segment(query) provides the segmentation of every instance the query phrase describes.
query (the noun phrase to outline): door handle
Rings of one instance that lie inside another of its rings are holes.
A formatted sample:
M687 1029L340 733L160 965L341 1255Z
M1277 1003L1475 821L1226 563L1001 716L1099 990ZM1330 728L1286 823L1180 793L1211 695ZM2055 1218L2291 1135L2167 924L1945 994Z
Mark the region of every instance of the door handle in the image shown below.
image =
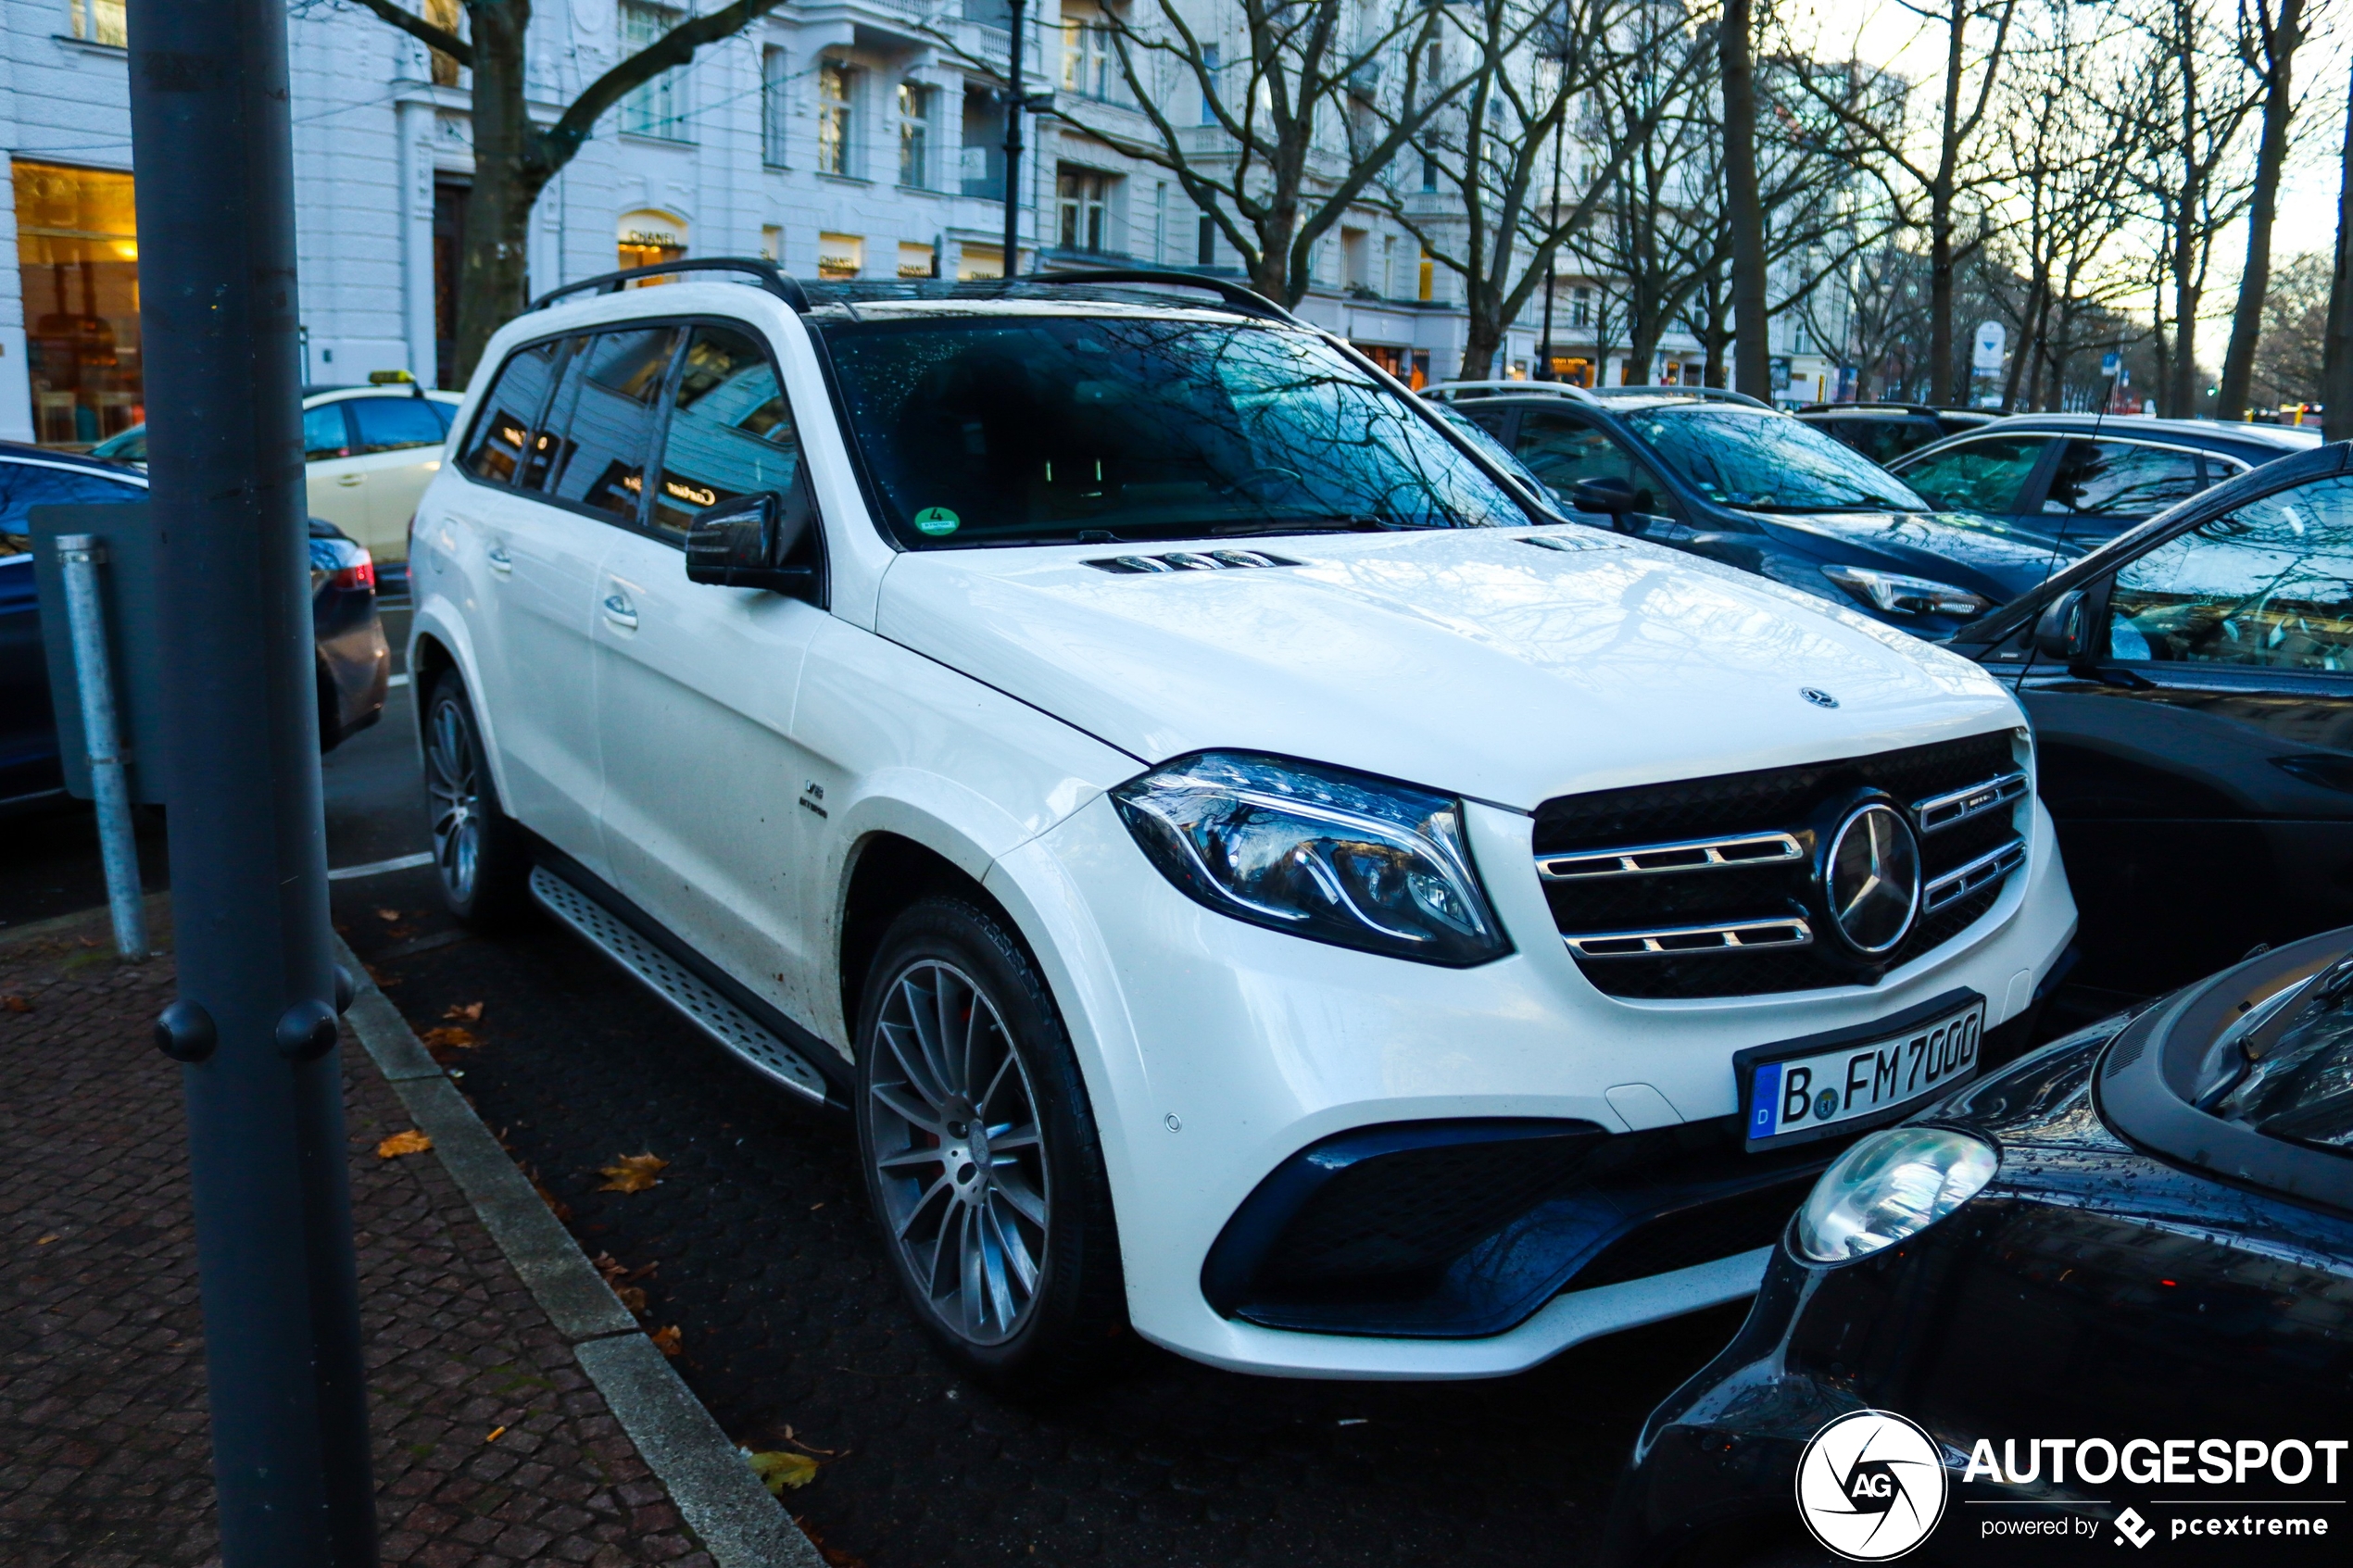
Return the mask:
M503 575L511 573L513 567L512 558L502 545L493 545L485 551L485 558L493 570Z
M606 620L621 629L635 630L638 624L638 617L626 597L617 593L606 596L602 607Z
M347 473L337 476L335 482L340 487L355 487L364 483L365 475Z

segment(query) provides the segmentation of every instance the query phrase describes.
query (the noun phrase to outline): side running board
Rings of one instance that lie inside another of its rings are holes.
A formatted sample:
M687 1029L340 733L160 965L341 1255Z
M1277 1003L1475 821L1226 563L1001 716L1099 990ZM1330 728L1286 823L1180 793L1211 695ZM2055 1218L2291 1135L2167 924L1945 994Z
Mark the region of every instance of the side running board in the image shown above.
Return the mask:
M543 867L534 867L528 883L534 897L553 916L657 994L718 1043L777 1083L822 1105L827 1098L827 1084L822 1073L800 1054L596 901Z

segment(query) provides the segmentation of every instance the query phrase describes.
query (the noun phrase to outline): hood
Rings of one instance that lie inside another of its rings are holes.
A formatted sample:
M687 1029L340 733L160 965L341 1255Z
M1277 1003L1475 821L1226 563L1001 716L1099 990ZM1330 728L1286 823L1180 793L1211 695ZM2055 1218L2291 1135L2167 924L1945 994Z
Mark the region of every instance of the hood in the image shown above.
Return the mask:
M2029 591L2080 553L1998 518L1963 513L1873 511L1751 515L1769 532L1794 537L1811 550L1858 565L1874 565L1981 592L2000 604Z
M1145 574L1101 570L1105 546L902 553L885 574L877 611L878 632L1152 764L1211 747L1252 750L1353 768L1524 810L1564 793L1830 759L2024 723L2013 698L1978 666L1860 616L1729 568L1584 527L1334 535L1239 542L1297 564ZM1806 698L1806 687L1836 699L1829 709Z

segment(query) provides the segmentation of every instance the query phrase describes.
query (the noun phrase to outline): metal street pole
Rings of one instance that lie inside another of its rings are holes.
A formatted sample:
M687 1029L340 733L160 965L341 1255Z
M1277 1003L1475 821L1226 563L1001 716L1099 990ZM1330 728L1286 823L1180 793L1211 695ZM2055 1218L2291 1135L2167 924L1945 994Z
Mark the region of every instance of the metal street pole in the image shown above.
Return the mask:
M1026 0L1010 0L1010 56L1006 104L1004 227L1002 277L1010 281L1018 273L1018 235L1020 203L1020 164L1023 148L1022 119L1027 102L1024 79L1024 34Z
M1558 253L1556 249L1545 265L1541 366L1536 380L1546 381L1554 380L1553 337L1555 284ZM1563 147L1567 109L1565 105L1561 117L1556 122L1550 218L1554 227L1558 227L1561 191ZM1561 66L1565 87L1566 61Z
M335 1019L345 988L330 956L306 537L284 0L129 0L130 83L152 493L164 582L167 790L180 996L157 1022L158 1045L182 1063L222 1558L228 1568L374 1568L377 1558Z
M56 542L66 595L66 608L81 707L82 729L118 955L126 961L141 961L148 956L143 890L117 711L115 690L97 570L106 560L100 539L87 534L60 534Z

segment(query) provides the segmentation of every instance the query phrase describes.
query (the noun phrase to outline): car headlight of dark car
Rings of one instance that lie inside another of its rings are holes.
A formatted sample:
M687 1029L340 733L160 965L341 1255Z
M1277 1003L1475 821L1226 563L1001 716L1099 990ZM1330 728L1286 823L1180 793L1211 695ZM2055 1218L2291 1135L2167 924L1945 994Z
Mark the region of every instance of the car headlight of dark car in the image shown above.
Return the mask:
M1112 791L1115 807L1147 857L1180 890L1219 914L1321 942L1451 967L1467 967L1511 951L1466 850L1459 799L1336 769L1246 754L1203 753L1160 767Z
M1947 1127L1906 1125L1871 1133L1854 1144L1819 1177L1795 1219L1793 1238L1801 1256L1815 1262L1834 1263L1860 1259L1914 1236L1951 1213L1984 1187L1998 1169L1999 1151L1985 1140Z
M1883 611L1973 618L1993 608L1994 600L1969 590L1932 580L1851 565L1836 565L1821 568L1823 575L1863 603Z

